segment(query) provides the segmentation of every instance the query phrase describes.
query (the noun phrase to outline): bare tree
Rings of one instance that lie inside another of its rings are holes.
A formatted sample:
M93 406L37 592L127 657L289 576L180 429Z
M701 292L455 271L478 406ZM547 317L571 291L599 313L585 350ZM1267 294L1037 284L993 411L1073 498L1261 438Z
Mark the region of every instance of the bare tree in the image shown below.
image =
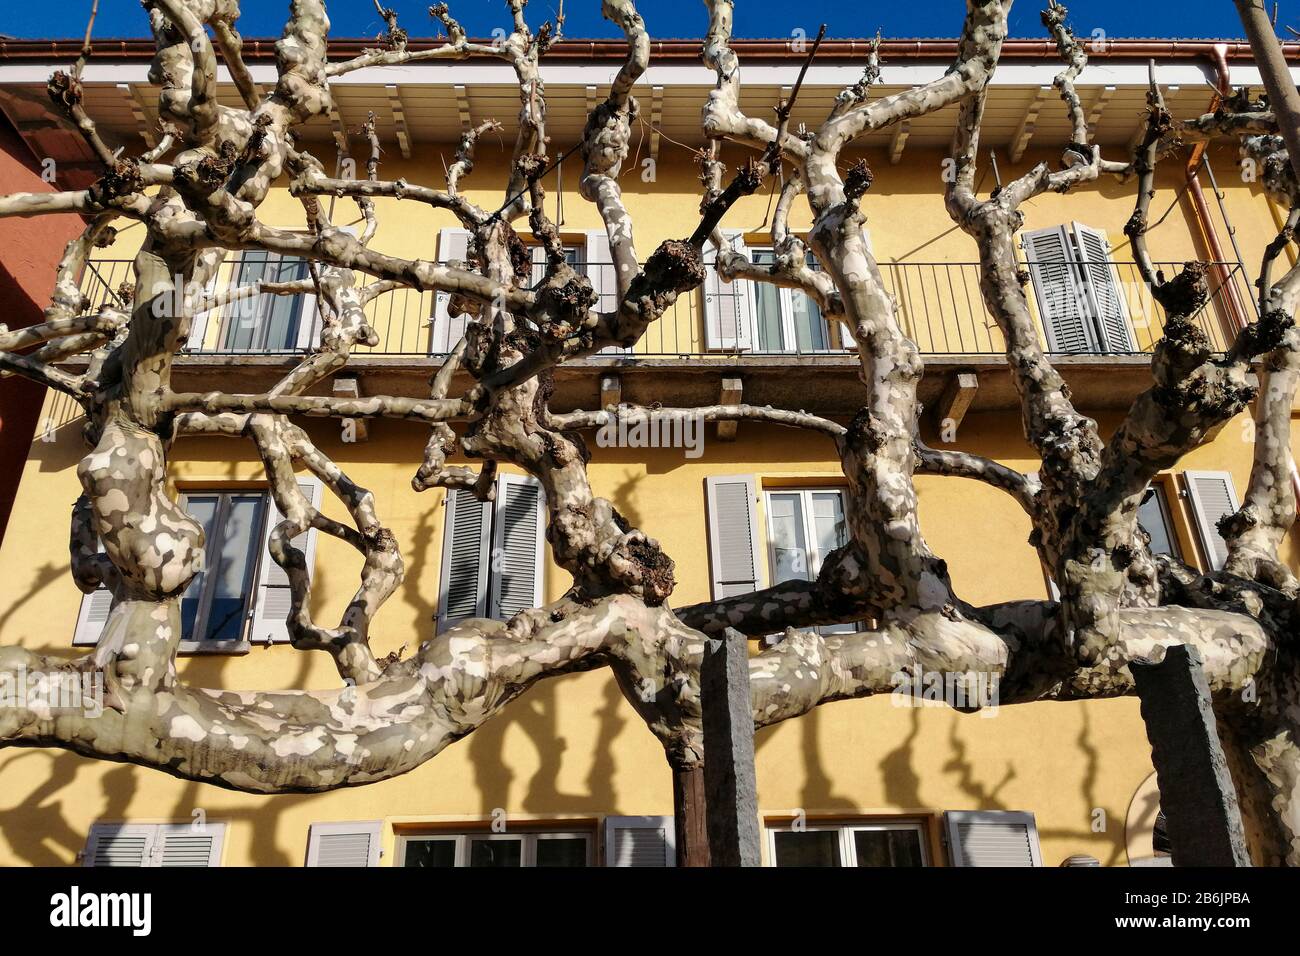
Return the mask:
M876 50L818 128L790 128L791 102L769 123L742 113L730 0L709 0L703 59L718 79L704 107L703 201L693 234L660 245L641 266L618 182L637 108L632 90L649 62L649 33L631 0L602 0L602 13L625 33L627 58L583 131L581 195L599 208L616 268L618 307L599 313L591 283L566 263L556 228L543 211L547 103L538 66L562 24L528 27L523 0L508 0L514 28L500 44L474 44L442 3L429 9L447 40L416 52L390 10L382 47L339 63L325 57L329 24L322 0L295 0L276 51L277 83L263 93L241 61L236 0L145 0L157 48L151 78L159 86L163 141L139 157L112 154L81 106L80 67L52 76L49 91L106 167L88 190L0 197L0 216L80 212L89 225L65 250L42 324L0 334L0 366L70 395L86 410L86 444L71 531L72 576L84 591L106 583L116 600L96 649L74 660L0 646L0 673L62 670L103 675L109 706L98 716L53 713L39 700L0 712L0 744L57 747L253 793L317 791L386 779L414 768L483 723L541 678L606 665L665 750L684 805L702 800L699 671L706 637L730 626L754 637L785 630L784 639L751 658L754 721L759 727L800 715L822 703L895 691L925 671L998 675L1001 704L1130 695L1129 662L1184 642L1199 649L1263 860L1300 863L1300 694L1293 643L1298 582L1276 553L1295 516L1287 432L1296 379L1298 270L1271 281L1270 266L1300 218L1297 210L1263 264L1262 319L1242 330L1226 355L1215 355L1190 319L1207 297L1200 263L1166 280L1146 255L1146 211L1155 164L1177 136L1234 136L1270 170L1269 187L1300 211L1273 114L1243 100L1176 129L1153 83L1147 134L1133 155L1107 162L1091 142L1074 84L1087 59L1055 2L1042 15L1066 65L1055 81L1075 133L1057 170L1043 163L982 199L976 194L976 161L984 99L1006 34L1010 0L968 0L956 61L942 77L899 93L875 97ZM548 400L553 369L609 345L628 346L704 276L702 249L712 239L721 273L800 289L853 332L861 360L862 408L847 425L801 412L745 405L615 410L630 421L698 414L711 421L754 420L824 434L844 466L850 541L827 558L818 578L673 610L673 560L589 486L582 434L614 410L551 412ZM1033 476L966 452L928 448L920 439L917 387L925 369L873 258L860 201L874 177L863 159L841 170L843 152L867 134L953 105L960 107L945 187L948 212L979 248L984 301L1004 334L1025 436L1043 462ZM574 580L563 598L503 622L474 619L426 637L410 655L377 659L367 640L372 620L403 579L402 560L373 500L291 420L298 417L407 419L430 429L414 488L461 488L489 498L499 463L520 467L542 484L552 557ZM240 692L188 686L176 676L180 600L204 549L201 525L163 490L171 445L186 433L249 439L261 457L282 522L271 532L270 555L290 577L292 647L329 652L347 686L335 691ZM1115 174L1138 184L1130 237L1169 323L1152 359L1152 381L1108 440L1080 411L1038 343L1013 242L1025 200ZM487 123L465 134L442 188L380 179L375 131L365 179L334 179L294 140L293 129L330 108L329 79L365 67L476 55L508 61L519 80L519 132L501 208L482 209L459 192ZM220 292L222 298L314 291L323 306L322 342L265 394L181 393L170 387L173 360L225 254L251 248L307 259L310 279ZM915 472L982 480L1012 495L1033 522L1032 542L1060 585L1061 600L969 605L919 531ZM1150 550L1136 511L1150 480L1255 400L1260 437L1246 503L1224 526L1232 553L1226 570L1205 575ZM375 296L398 287L446 292L467 326L424 398L307 396L309 387L346 366L353 346L378 340L363 311ZM471 235L466 261L441 264L378 253L375 196L399 197L451 212ZM348 542L364 559L358 590L337 625L312 620L306 559L292 540L310 527ZM146 235L122 304L88 312L77 283L81 266L121 218L143 224ZM727 251L719 225L731 204L784 170L774 223L775 262L761 267ZM302 203L309 235L266 226L257 210L281 175ZM329 519L299 491L293 469L306 468L345 504L351 523ZM358 238L332 224L318 196L353 197L367 223ZM758 157L729 176L721 157L724 140L754 146ZM244 105L222 106L215 92L218 60L227 65ZM515 224L523 221L547 260L536 283ZM814 214L806 245L787 225L799 200ZM870 630L820 635L810 626L866 620ZM74 376L58 363L87 352L87 371ZM463 369L473 385L453 396L453 376ZM692 843L682 858L699 862L707 850ZM478 467L448 464L457 451Z

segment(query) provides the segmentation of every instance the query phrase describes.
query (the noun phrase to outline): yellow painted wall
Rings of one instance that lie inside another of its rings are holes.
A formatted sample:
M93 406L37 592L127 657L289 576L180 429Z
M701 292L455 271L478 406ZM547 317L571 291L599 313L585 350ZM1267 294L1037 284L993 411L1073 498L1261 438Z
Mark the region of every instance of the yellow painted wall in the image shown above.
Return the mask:
M94 821L188 821L196 809L228 825L225 864L301 864L312 822L384 819L388 863L393 860L393 823L485 823L499 807L514 821L567 818L596 824L607 814L670 814L672 785L659 746L622 699L606 671L545 681L480 730L405 777L361 789L313 796L254 797L175 780L160 773L43 750L0 751L0 864L71 864ZM759 734L760 807L765 816L886 814L933 815L948 809L1021 809L1036 813L1046 865L1088 852L1106 863L1125 863L1124 820L1131 798L1152 769L1135 700L1005 707L992 716L902 708L883 699L842 703ZM589 470L594 489L661 542L677 563L678 606L709 597L704 477L749 472L764 478L832 477L839 472L825 441L798 433L742 423L736 443L706 441L704 457L690 461L676 451L598 450ZM78 489L74 466L84 451L64 399L49 399L47 416L63 425L33 445L8 535L0 548L0 641L56 653L68 650L81 597L68 576L66 519ZM332 423L312 422L307 428L354 480L376 492L381 515L402 546L408 579L375 622L373 644L380 655L429 637L436 606L443 516L441 491L416 495L408 486L426 436L407 422L375 422L365 444L342 444ZM975 482L918 478L923 530L934 550L948 560L961 595L976 603L1046 595L1024 515L1003 495ZM879 184L864 202L880 260L969 262L974 248L948 221L937 193L938 158L911 152L898 168L874 155ZM249 688L332 688L339 681L327 656L259 646L246 655L183 658L182 677L202 685ZM643 187L630 174L626 186L643 258L663 239L690 231L697 193L692 166L661 161L659 183ZM1029 228L1070 217L1107 230L1123 259L1121 227L1131 211L1131 189L1105 182L1068 198L1042 196L1026 209ZM257 481L261 473L249 446L232 440L186 438L174 450L171 477L181 483ZM437 229L452 222L410 202L380 201L379 250L433 258ZM1036 467L1013 414L986 412L967 416L957 446L1029 470ZM357 555L333 539L321 537L316 558L313 613L320 621L338 617L356 583ZM1240 491L1247 486L1251 449L1243 422L1234 420L1214 443L1191 454L1179 468L1228 469ZM1199 254L1174 177L1165 177L1152 209L1175 208L1153 238L1156 258L1174 260ZM1227 190L1248 264L1271 236L1272 222L1258 190L1239 184ZM484 160L472 178L471 199L495 204L501 169ZM281 227L301 224L297 203L280 191L266 203L263 219ZM593 210L570 193L566 198L566 231L599 227ZM767 198L747 198L727 221L742 226L761 223ZM549 566L545 595L556 598L565 588L564 574ZM422 179L418 170L389 162L383 175ZM125 233L116 252L128 257L137 231ZM325 513L344 518L342 507L327 498Z

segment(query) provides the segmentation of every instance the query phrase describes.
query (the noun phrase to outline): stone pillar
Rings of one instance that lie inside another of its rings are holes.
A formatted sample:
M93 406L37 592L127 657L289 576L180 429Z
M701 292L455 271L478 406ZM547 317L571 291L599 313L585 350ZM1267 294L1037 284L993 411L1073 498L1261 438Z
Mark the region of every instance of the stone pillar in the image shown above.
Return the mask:
M726 629L720 638L707 640L701 674L701 697L705 756L704 777L707 831L712 866L760 866L760 844L753 735L754 731L749 677L748 642L745 636L732 629Z
M1162 662L1134 661L1130 665L1141 705L1171 845L1174 866L1251 866L1236 793L1217 732L1214 714L1200 655L1193 646L1177 645L1167 648Z

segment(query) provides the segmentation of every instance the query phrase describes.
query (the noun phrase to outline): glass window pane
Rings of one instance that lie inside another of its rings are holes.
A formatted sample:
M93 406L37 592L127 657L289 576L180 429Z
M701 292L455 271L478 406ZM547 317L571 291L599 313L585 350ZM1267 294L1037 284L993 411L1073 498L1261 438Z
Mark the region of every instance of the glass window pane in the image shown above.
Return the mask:
M259 347L255 337L259 325L258 318L261 308L262 295L238 299L229 306L226 315L223 348L230 350L246 350ZM249 250L244 253L237 268L234 283L236 287L247 286L267 277L267 269L270 264L268 253L263 250Z
M812 580L806 547L806 539L799 493L771 493L768 498L768 502L774 560L774 581L797 579Z
M261 299L261 320L262 328L258 344L262 348L269 350L283 350L296 348L299 321L302 312L303 296L263 295ZM306 261L296 257L284 257L275 262L268 271L269 281L288 282L304 278L307 274Z
M565 837L563 838L538 838L536 844L536 865L540 867L585 867L587 863L587 840L581 837Z
M196 573L182 596L181 609L182 634L184 640L193 640L206 572L205 567ZM185 510L203 527L205 544L209 549L213 540L213 525L216 514L219 495L186 494L185 499Z
M826 350L829 346L829 330L818 305L804 293L791 290L792 317L796 335L798 351Z
M830 552L846 544L848 539L842 497L839 492L814 492L811 496L812 511L815 528L818 567L811 569L813 577L820 569L820 564Z
M518 867L522 865L522 838L501 839L475 838L471 837L469 841L469 867Z
M921 867L923 863L919 832L915 830L890 828L874 830L856 830L853 835L858 867Z
M1138 520L1140 527L1151 537L1150 548L1153 554L1163 554L1178 557L1179 553L1174 533L1169 520L1169 512L1163 489L1160 485L1153 485L1148 488L1149 493L1138 509Z
M456 840L445 839L409 839L405 843L403 867L427 867L450 868L455 866Z
M821 830L800 832L782 831L775 833L776 866L781 867L840 867L839 832Z
M757 282L752 284L752 291L756 309L758 342L756 347L761 351L785 351L790 347L783 341L780 288L771 283ZM769 249L752 249L751 258L754 263L760 265L771 265L774 261L774 252Z
M251 587L251 573L254 562L254 551L260 531L265 498L261 494L230 495L226 519L219 531L220 538L214 549L209 549L211 567L209 571L215 579L211 589L211 602L202 640L239 640L243 632L245 612Z

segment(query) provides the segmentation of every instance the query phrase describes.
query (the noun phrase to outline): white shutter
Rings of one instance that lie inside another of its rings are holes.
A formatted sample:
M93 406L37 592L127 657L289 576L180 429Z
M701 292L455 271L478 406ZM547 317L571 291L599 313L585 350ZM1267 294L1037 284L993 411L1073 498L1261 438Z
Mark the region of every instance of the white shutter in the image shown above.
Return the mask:
M732 350L747 350L752 348L754 317L752 284L749 280L739 279L733 282L724 282L716 271L717 252L711 241L706 241L703 252L706 272L703 288L705 344L707 349ZM749 258L740 232L723 230L723 235L731 244L732 249Z
M450 294L439 290L435 295L433 324L429 350L430 354L437 355L447 354L455 347L464 333L466 316L451 317L448 308ZM470 236L469 231L459 228L445 228L439 231L439 246L438 261L444 264L454 261L467 260Z
M1185 471L1184 480L1195 519L1203 557L1209 569L1218 570L1223 567L1228 555L1227 545L1217 528L1218 521L1224 516L1235 513L1240 507L1231 476L1227 471Z
M318 308L317 299L314 293L304 293L301 297L300 307L295 345L298 349L305 350L319 347L321 337L322 323ZM305 268L303 278L310 278L310 270Z
M454 488L447 492L438 607L438 631L443 630L465 619L487 617L487 593L492 503L479 501L468 489Z
M287 620L291 607L291 591L288 576L269 552L270 533L284 518L276 506L273 496L268 492L266 501L268 509L260 548L256 602L251 612L252 622L248 640L255 643L282 643L290 641ZM317 533L314 528L292 539L293 546L303 551L309 576L313 574L315 545ZM300 489L315 509L320 507L322 483L313 476L298 479Z
M92 646L97 644L108 618L113 602L113 592L102 585L93 592L83 595L73 639L73 646Z
M380 858L381 821L364 822L323 823L310 825L306 866L311 867L378 867Z
M605 862L606 867L672 867L676 866L674 818L670 816L609 816L604 820Z
M712 594L714 600L755 591L763 586L763 573L759 555L758 526L755 503L756 495L754 477L749 475L715 476L706 478L706 490Z
M83 865L87 867L150 867L157 836L157 829L154 825L132 824L92 824L83 856Z
M225 828L225 824L205 822L201 825L189 824L167 824L158 826L153 865L163 867L216 867L220 865Z
M191 319L190 330L186 345L186 349L190 351L201 351L204 347L204 341L210 317L221 312L219 307L204 310L195 314ZM217 286L223 263L208 281L204 293L205 298L212 295Z
M498 478L491 566L491 617L505 621L520 611L538 606L541 602L542 568L542 546L545 534L543 493L539 483L532 477L502 474Z
M1100 351L1126 354L1135 351L1134 340L1130 330L1125 299L1117 271L1111 259L1111 249L1106 233L1072 221L1075 250L1082 274L1086 277L1089 300L1095 320L1095 328L1100 337Z
M1078 267L1073 257L1070 235L1062 225L1028 232L1022 234L1022 243L1036 297L1040 317L1047 337L1048 351L1062 353L1092 352L1098 350L1087 309L1087 296Z
M192 823L170 824L92 824L83 859L83 865L105 867L219 867L226 824L205 822L201 826Z
M948 811L945 816L951 865L959 867L1025 867L1042 865L1036 824L1032 813L1007 811Z

